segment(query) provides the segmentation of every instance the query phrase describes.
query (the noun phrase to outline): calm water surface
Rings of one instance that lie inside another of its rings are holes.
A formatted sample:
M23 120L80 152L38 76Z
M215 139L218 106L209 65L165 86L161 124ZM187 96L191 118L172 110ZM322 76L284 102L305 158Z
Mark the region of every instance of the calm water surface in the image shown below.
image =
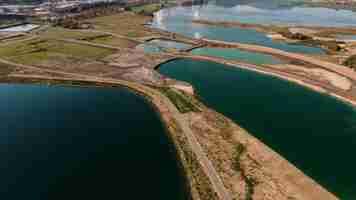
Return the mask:
M264 24L287 25L323 26L336 26L340 27L345 26L356 26L356 13L350 10L336 9L320 7L308 7L299 2L294 2L286 0L243 0L245 1L237 0L212 0L203 5L193 7L193 15L194 19L204 19L216 21L239 21L245 23Z
M181 50L181 49L185 49L191 47L191 45L183 43L181 43L173 41L164 40L154 39L156 40L149 41L148 44L150 44L158 46L164 48L175 48Z
M163 40L157 39L155 39L148 42L138 45L136 48L145 50L144 51L144 52L149 53L158 53L164 51L168 49L174 48L178 50L182 50L191 47L191 45L183 43L176 42L174 41Z
M151 26L158 28L182 34L190 37L199 38L205 38L235 42L239 42L262 45L279 49L292 52L307 53L319 54L324 53L324 49L302 45L295 45L274 41L263 33L258 32L254 30L250 30L236 27L237 28L229 28L197 24L192 23L192 20L197 19L222 20L237 20L237 17L241 14L239 10L233 12L228 11L233 8L225 6L235 2L237 7L241 5L241 1L208 1L207 5L184 7L176 7L164 9L156 13ZM272 15L278 18L282 18L285 16L279 15L278 9L277 12ZM254 14L247 16L248 19L254 19L258 16ZM295 15L299 19L305 19L304 17ZM270 0L264 2L268 5ZM266 14L260 14L263 16ZM347 19L343 20L347 22Z
M224 58L230 60L234 60L236 59L255 64L259 65L260 64L277 64L286 63L281 60L277 58L270 55L265 54L246 51L244 51L237 49L212 48L198 48L193 50L192 49L192 54L197 55L201 55L214 56Z
M41 200L62 199L163 199L184 200L186 193L183 186L183 179L177 166L173 149L168 140L159 118L144 99L122 88L88 88L54 87L27 85L14 85L0 84L0 91L0 198L6 200L22 200L26 199Z
M224 65L211 62L182 59L167 63L161 66L159 71L167 76L192 83L195 87L198 94L206 104L229 117L260 139L267 145L281 154L305 173L310 176L322 185L339 196L343 200L356 200L356 160L354 154L356 150L356 110L350 106L339 101L334 98L317 93L310 90L283 80L249 71L228 67Z

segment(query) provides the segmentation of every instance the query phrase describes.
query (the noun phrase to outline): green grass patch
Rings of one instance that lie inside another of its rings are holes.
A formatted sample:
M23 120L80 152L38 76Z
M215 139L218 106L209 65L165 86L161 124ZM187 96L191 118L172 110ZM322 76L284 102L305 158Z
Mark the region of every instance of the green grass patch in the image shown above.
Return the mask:
M139 37L139 34L138 33L134 31L131 31L127 33L126 36L129 37L134 38Z
M15 42L23 40L31 37L32 36L21 34L15 34L13 35L12 34L8 35L6 37L6 35L2 37L0 37L0 40L5 46L7 42Z
M241 171L240 158L242 154L246 151L246 147L242 144L241 143L237 143L235 146L234 159L233 166L236 171Z
M85 59L96 60L101 59L113 53L113 51L108 49L89 46L50 40L35 39L33 40L27 41L20 43L15 43L15 44L0 48L0 56L7 58L19 63L28 64L35 64L50 59L51 55L59 54L64 56L77 58L78 59Z
M50 27L40 34L40 36L44 37L53 38L59 38L78 39L83 39L85 38L99 36L103 34L99 33L89 32L77 30L70 30L65 28L59 27Z
M0 76L5 76L12 72L14 68L8 65L0 63Z
M148 5L143 5L131 7L129 10L132 11L137 14L151 15L152 14L155 12L156 12L161 8L161 4L146 4Z
M255 186L259 183L255 179L251 177L246 175L245 168L244 170L240 163L241 161L241 156L246 152L246 148L243 144L239 143L237 143L234 148L235 148L234 155L234 159L233 166L236 171L240 172L242 176L246 183L245 192L245 197L244 199L248 200L252 200L253 198L254 190Z
M87 22L93 24L96 30L105 31L113 33L124 36L133 37L144 37L152 34L143 26L141 26L149 21L152 18L147 16L135 14L134 12L123 12L113 15L107 16L94 18L89 20L87 20Z
M187 96L183 94L179 91L175 89L171 88L160 88L160 91L166 96L170 99L170 100L176 107L181 113L194 112L198 112L200 111L198 107L192 103L192 102Z
M126 48L130 48L135 47L138 43L127 39L116 37L108 35L105 36L93 38L88 38L84 39L84 40L92 42L101 44L105 44L115 46Z
M356 69L356 55L353 55L349 57L343 62L344 65L349 67L353 69Z

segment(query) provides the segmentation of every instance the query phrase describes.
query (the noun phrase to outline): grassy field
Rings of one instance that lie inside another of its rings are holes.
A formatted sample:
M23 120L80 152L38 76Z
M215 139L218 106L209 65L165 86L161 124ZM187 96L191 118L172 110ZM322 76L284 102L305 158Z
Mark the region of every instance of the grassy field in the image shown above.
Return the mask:
M93 24L96 30L103 31L105 31L124 36L134 38L148 36L153 34L142 25L146 23L152 18L149 17L135 14L132 12L124 12L115 15L100 17L88 20L88 22Z
M85 41L92 42L96 43L109 45L118 47L127 48L131 48L135 47L138 43L137 42L122 38L120 38L108 35L104 35L106 36L88 38L84 39Z
M60 27L50 27L45 30L45 31L40 33L40 36L50 38L58 38L77 39L84 39L89 37L93 37L103 35L99 33L90 32L86 31L74 30L67 29Z
M194 112L198 112L201 110L195 105L194 105L189 97L183 94L175 89L171 88L159 88L160 91L166 96L170 99L170 100L177 108L181 113Z
M130 10L137 14L150 15L151 15L155 12L159 10L161 8L161 4L146 4L148 5L143 5L132 7L131 6Z
M40 37L45 38L52 38L56 39L60 38L65 39L73 39L86 41L95 43L104 44L120 47L127 48L132 48L136 46L137 44L136 42L126 39L112 36L107 34L100 33L92 31L74 30L67 29L60 27L50 27L45 31L39 34Z
M351 56L345 60L343 64L351 68L356 69L356 55L353 55Z
M7 42L12 42L27 39L25 38L29 38L31 37L30 35L20 34L10 34L6 35L0 35L0 42L4 43L5 45L6 43Z
M73 57L79 59L85 59L96 60L101 59L113 53L113 51L107 49L69 43L61 42L53 40L34 39L28 41L17 43L11 45L5 46L0 48L0 57L6 58L15 62L26 64L34 64L55 59L62 57Z
M0 77L3 76L5 76L12 72L14 69L13 67L0 63Z
M104 58L116 52L116 51L109 49L71 42L65 42L64 39L76 40L108 45L125 48L134 48L138 43L124 36L133 38L152 35L149 29L142 25L152 18L142 15L138 15L133 12L123 12L115 15L99 17L88 20L94 26L94 30L74 30L56 26L45 27L32 33L16 38L10 39L4 42L0 46L0 57L16 63L28 65L41 66L47 68L61 69L73 71L77 69L87 72L91 70L105 70L99 67L105 65ZM141 8L135 8L138 9L149 10L153 9L158 5L151 5Z

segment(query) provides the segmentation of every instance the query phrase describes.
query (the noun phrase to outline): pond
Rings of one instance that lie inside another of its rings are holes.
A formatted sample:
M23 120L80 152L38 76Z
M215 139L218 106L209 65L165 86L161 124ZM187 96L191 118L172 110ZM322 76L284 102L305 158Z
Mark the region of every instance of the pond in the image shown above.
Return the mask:
M157 39L155 39L148 42L141 44L137 46L138 49L142 49L147 53L158 53L164 51L168 49L173 49L182 50L190 48L192 45L187 44L173 41Z
M211 16L217 19L222 17L223 18L230 19L230 17L225 15L221 17L219 12L215 13L215 10L211 10L209 6L203 6L181 7L177 7L168 8L158 11L155 15L151 26L157 28L195 38L204 38L234 42L238 42L261 45L279 49L292 52L303 53L321 54L325 51L320 48L303 45L289 44L283 42L275 41L268 37L267 37L265 33L258 32L255 30L239 28L238 27L230 28L215 26L191 23L193 19L205 19L198 14L202 12L210 13Z
M192 49L192 54L197 55L201 55L214 56L224 58L230 60L240 60L254 64L258 65L267 64L276 64L287 63L277 58L270 55L259 53L245 51L237 49L212 48L198 48L193 50Z

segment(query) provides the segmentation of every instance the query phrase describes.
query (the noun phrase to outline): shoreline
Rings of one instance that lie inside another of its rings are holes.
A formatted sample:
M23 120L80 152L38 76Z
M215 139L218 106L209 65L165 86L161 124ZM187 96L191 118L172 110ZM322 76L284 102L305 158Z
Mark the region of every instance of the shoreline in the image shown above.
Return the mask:
M217 40L203 39L203 41L207 42L207 47L218 48L236 48L242 50L266 54L283 57L290 60L300 61L304 63L312 65L316 67L322 68L332 72L337 73L354 81L356 81L356 71L341 65L329 62L314 58L310 56L296 53L288 52L273 48L257 45L249 44L234 42L229 42L221 41Z
M356 100L353 100L336 93L335 91L331 91L328 89L316 84L311 83L306 80L302 80L294 75L287 72L277 72L277 70L270 68L266 66L259 66L254 64L237 61L239 62L228 61L217 57L207 56L201 56L193 55L195 56L191 56L179 57L172 60L178 59L182 59L186 58L196 60L203 60L223 64L227 66L233 67L246 70L253 71L257 73L263 74L271 76L276 77L283 80L288 81L312 90L319 93L324 94L337 99L344 103L350 104L352 106L356 107ZM161 63L156 69L160 68ZM313 81L318 82L318 81L310 79ZM169 61L164 63L169 63Z
M217 40L201 39L206 43L204 47L210 47L214 48L215 44L219 48L235 48L251 52L262 53L278 57L292 61L301 61L340 75L347 78L353 82L356 82L356 72L346 67L311 57L308 55L286 52L281 50L257 45L252 45L241 43L235 43ZM322 86L320 85L323 83L315 84L319 81L312 78L308 81L302 79L302 78L288 72L279 72L275 69L264 69L268 66L260 66L249 63L236 60L231 61L226 59L210 56L214 58L208 60L219 63L248 70L255 71L255 72L273 76L302 86L322 94L328 95L352 106L356 107L356 101L336 92ZM186 57L195 59L204 57L205 56L192 55L188 56L177 56L177 57L159 64L153 68L158 69L163 64L179 58L186 58ZM256 27L266 27L258 24L245 24L237 22L238 26L242 26L242 28L247 28L256 29ZM356 27L343 27L335 29L349 29L356 32ZM204 20L194 20L193 23L195 22L199 23L199 21L208 22ZM321 28L328 30L335 28L325 27ZM240 62L240 66L232 62ZM172 32L163 30L167 33L174 33ZM193 41L196 41L192 38L189 38ZM231 22L234 26L235 22ZM221 26L225 26L224 22ZM228 22L226 26L230 26ZM153 28L151 29L157 30L157 28ZM230 45L233 47L225 47ZM353 73L353 75L349 75L349 73ZM310 82L314 80L314 84ZM302 25L297 27L303 27ZM329 67L325 66L332 65Z
M188 131L184 130L181 120L178 120L179 111L171 101L157 90L145 85L123 80L100 79L80 77L71 78L57 77L51 77L39 75L17 75L13 76L8 76L5 80L1 77L0 84L42 84L58 86L87 87L121 87L126 89L135 94L140 96L154 109L166 131L169 141L174 145L174 149L177 154L177 161L180 168L183 168L184 178L187 182L187 190L190 196L193 200L231 200L231 198L222 198L213 191L214 187L219 187L217 183L210 180L209 174L204 167L201 160L197 154L192 148L189 140L186 135ZM205 198L201 198L201 194L206 195ZM215 176L220 180L219 176Z
M272 24L269 26L261 24L251 23L244 23L237 21L218 21L206 20L200 19L202 20L192 20L192 23L211 26L230 28L237 27L243 29L253 30L262 33L267 37L275 41L279 41L283 42L287 44L304 45L312 47L319 48L323 50L325 55L337 56L341 53L348 56L348 52L344 52L348 47L355 46L356 40L338 38L337 35L356 35L356 26L345 26L341 27L325 26L297 25L292 25L286 24L276 25Z
M25 76L9 76L13 83L20 83L24 84L33 83L59 85L84 86L123 87L138 95L142 96L152 106L159 116L163 124L167 131L168 136L174 145L177 155L177 161L182 165L193 200L230 200L234 198L220 196L212 189L218 187L216 182L211 179L211 172L204 164L192 148L192 144L186 136L191 135L202 150L215 168L220 165L221 159L217 160L210 154L211 149L207 148L197 132L189 123L193 123L189 116L200 115L199 113L180 113L170 100L157 90L141 84L127 81L117 80L103 80L87 78L69 78L23 75ZM243 180L255 180L262 181L257 185L250 185L252 191L256 190L260 192L270 187L266 192L270 195L267 200L275 199L273 195L277 195L279 200L284 195L308 200L312 200L318 197L325 199L338 199L311 178L305 174L279 154L271 149L245 130L232 121L221 114L203 105L203 109L202 113L213 113L214 120L223 120L235 130L230 133L232 138L228 140L230 145L235 144L237 139L238 145L242 145L245 149L244 153L240 156L241 169L245 175L243 175ZM230 177L224 174L228 172L218 170L217 178L220 179L220 184L225 188ZM227 155L223 155L223 162L231 162L232 157L228 156L228 160L224 161ZM264 168L255 168L255 163L259 163ZM279 169L283 169L283 173L279 173ZM237 193L231 193L236 198ZM231 192L228 186L228 190L227 195ZM222 139L213 137L219 141ZM261 178L260 174L265 174ZM276 187L271 190L271 186ZM4 82L3 78L0 82ZM267 161L268 165L264 164ZM253 173L257 170L258 173Z
M21 74L7 76L9 82L13 81L28 80L35 82L40 79L45 83L53 81L61 82L67 81L70 85L77 81L82 81L83 85L87 85L90 82L105 86L112 84L120 85L129 89L142 96L152 103L167 129L170 137L173 137L173 142L176 141L175 146L178 152L185 157L179 157L179 161L187 168L194 167L187 176L190 183L190 188L199 196L203 195L205 198L192 198L202 200L225 199L230 199L228 195L245 194L244 191L236 191L231 188L230 177L231 171L225 171L221 172L220 164L221 160L230 164L231 160L235 159L234 153L225 155L223 153L216 158L210 152L212 149L205 146L205 141L200 139L200 143L197 139L207 132L194 131L191 122L191 115L204 115L207 110L212 110L205 106L204 110L199 112L191 111L187 113L180 113L172 100L156 88L155 90L147 84L142 84L138 82L126 81L119 78L108 78L92 75L93 76L78 73L62 72L44 68L27 68L29 71L27 75ZM237 140L228 145L233 146L242 142L246 149L246 154L244 160L249 162L243 164L241 170L245 170L242 178L243 182L241 188L253 191L256 188L267 189L267 192L274 192L279 194L283 192L291 196L306 197L297 199L315 199L315 197L327 197L324 199L335 199L337 198L278 154L246 132L241 138L234 133L230 133ZM255 174L249 174L250 169L268 174L281 170L280 165L287 166L287 171L291 174L292 178L285 174L279 175L278 173L262 178ZM264 166L263 157L269 157L269 161L276 161L282 163L275 163L271 166L267 165L266 168L258 169L248 163L257 160ZM50 76L42 75L36 75L36 70L42 70L42 73L55 74L69 78L59 78L54 75ZM249 181L250 177L262 181L261 185L251 185ZM223 119L228 121L227 117L221 116L218 113L211 116L216 121ZM220 140L219 134L215 134L212 141ZM286 188L280 187L283 183L287 184ZM239 127L236 123L230 122L235 127ZM198 41L190 38L186 41ZM254 151L254 149L261 149L264 151ZM210 122L205 125L209 129ZM226 146L218 145L218 149ZM26 68L24 65L17 68ZM163 85L170 88L172 85ZM269 185L273 185L273 188L268 188ZM234 175L239 172L234 171ZM195 140L189 139L189 136ZM231 62L226 60L224 62Z

